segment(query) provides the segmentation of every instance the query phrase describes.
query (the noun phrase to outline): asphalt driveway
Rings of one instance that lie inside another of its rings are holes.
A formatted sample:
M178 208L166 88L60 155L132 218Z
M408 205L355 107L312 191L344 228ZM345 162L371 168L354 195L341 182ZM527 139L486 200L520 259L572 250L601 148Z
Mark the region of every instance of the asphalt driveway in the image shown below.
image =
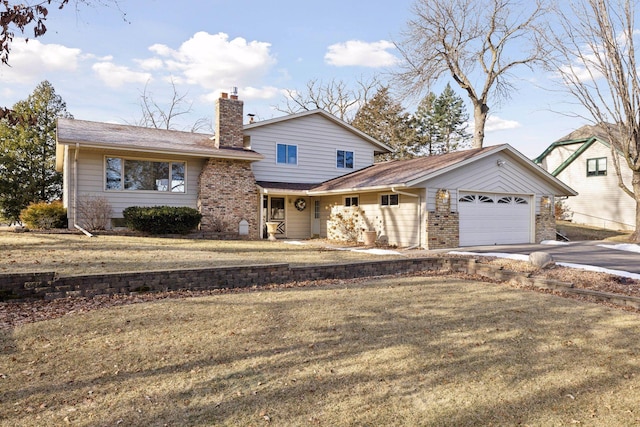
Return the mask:
M571 242L567 245L519 244L521 245L505 245L483 246L465 247L454 249L458 251L484 253L495 252L513 254L522 254L527 255L536 251L543 251L551 254L556 262L561 262L590 265L614 270L618 270L640 274L640 253L626 251L602 247L597 245L606 244L614 244L614 243L603 241L580 241L576 242Z

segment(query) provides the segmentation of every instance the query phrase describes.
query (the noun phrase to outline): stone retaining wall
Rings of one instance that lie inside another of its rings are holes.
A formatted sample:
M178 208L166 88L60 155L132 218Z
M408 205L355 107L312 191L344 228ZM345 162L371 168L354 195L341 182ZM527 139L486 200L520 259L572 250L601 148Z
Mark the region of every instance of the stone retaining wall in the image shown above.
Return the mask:
M640 298L636 297L576 288L570 283L531 277L527 274L505 270L500 267L483 264L472 258L452 258L438 257L375 261L347 264L292 267L287 264L273 264L143 272L127 272L58 277L52 272L16 274L0 274L0 301L17 301L33 299L53 299L71 297L91 297L99 295L126 294L141 292L180 290L205 290L229 288L240 288L326 279L346 279L416 273L423 271L435 271L454 272L478 275L497 281L515 281L523 285L544 289L558 290L565 293L582 295L619 305L632 307L640 310Z

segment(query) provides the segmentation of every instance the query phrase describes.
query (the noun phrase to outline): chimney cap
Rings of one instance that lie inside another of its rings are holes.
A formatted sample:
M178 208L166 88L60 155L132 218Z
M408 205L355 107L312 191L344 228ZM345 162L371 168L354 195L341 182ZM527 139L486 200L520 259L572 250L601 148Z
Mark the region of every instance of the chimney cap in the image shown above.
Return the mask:
M221 98L226 99L228 98L228 93L224 92L221 93Z

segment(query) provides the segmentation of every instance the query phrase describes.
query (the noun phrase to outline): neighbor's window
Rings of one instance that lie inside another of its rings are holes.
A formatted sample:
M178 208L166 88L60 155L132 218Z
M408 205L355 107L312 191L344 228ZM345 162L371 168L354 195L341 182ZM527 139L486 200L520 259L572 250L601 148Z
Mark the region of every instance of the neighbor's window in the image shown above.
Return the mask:
M354 207L359 205L359 198L356 196L352 196L350 197L346 197L345 200L344 206L347 207Z
M277 144L277 163L282 164L293 164L293 165L297 164L297 145Z
M381 203L380 201L381 206L398 206L399 204L399 195L397 194L388 194L386 195L381 195Z
M129 190L136 191L138 190L185 193L185 174L186 166L185 162L166 162L143 160L115 158L107 157L105 161L106 179L105 190Z
M607 174L607 160L605 156L601 158L597 158L587 159L587 176L603 176Z
M337 168L341 168L352 169L354 168L354 155L352 151L337 150Z

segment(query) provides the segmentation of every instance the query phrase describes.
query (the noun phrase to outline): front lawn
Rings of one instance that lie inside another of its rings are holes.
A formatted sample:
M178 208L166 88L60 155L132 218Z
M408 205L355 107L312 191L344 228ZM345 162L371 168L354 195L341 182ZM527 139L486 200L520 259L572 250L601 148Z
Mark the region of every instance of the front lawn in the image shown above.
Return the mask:
M507 287L446 277L407 277L333 282L329 285L226 293L205 297L158 301L81 313L73 312L56 319L0 330L0 426L76 425L80 426L291 425L426 425L453 426L476 425L637 425L640 421L637 404L640 400L640 316L605 307Z
M64 276L121 271L142 271L275 263L288 263L292 265L329 264L352 262L375 259L395 258L399 255L373 255L360 252L327 250L325 246L309 241L302 246L282 242L256 241L226 241L176 238L140 237L109 235L93 237L77 234L14 233L6 231L0 233L0 273L52 271Z

